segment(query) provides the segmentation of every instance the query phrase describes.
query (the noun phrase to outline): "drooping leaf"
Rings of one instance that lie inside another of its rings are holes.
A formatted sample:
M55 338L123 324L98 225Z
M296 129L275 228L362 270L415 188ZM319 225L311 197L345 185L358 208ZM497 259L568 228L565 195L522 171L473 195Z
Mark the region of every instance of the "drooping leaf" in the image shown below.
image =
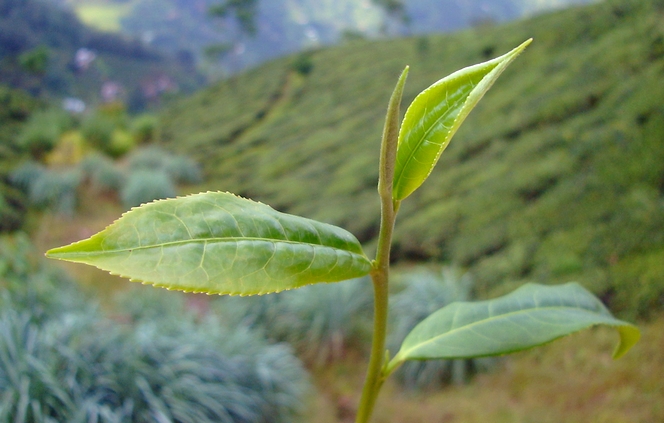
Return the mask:
M419 187L429 175L451 139L470 112L509 64L531 43L530 39L508 53L489 61L462 69L438 81L422 92L415 98L407 110L400 129L393 189L393 198L398 201L403 200Z
M364 276L369 272L371 265L356 238L348 232L338 227L279 212L266 205L242 198L229 193L210 192L178 198L156 201L131 210L104 230L88 239L47 251L47 257L93 265L109 272L157 286L186 291L226 294L251 295L282 291L313 283L338 281Z
M406 359L435 359L466 358L504 354L531 348L595 325L607 325L616 328L620 335L620 342L613 354L615 358L622 356L638 341L640 334L636 327L613 317L598 299L578 284L570 283L564 285L550 286L527 284L503 297L481 302L455 302L435 312L415 327L404 340L400 350L388 366L393 369Z

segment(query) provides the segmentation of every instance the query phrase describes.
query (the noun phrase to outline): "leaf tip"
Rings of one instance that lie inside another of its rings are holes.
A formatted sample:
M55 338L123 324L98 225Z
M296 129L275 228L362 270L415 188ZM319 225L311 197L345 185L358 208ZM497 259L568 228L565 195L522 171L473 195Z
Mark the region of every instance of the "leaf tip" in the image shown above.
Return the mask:
M636 326L630 324L626 324L617 328L620 336L620 341L613 353L613 359L618 359L625 355L640 339L641 336L640 331Z

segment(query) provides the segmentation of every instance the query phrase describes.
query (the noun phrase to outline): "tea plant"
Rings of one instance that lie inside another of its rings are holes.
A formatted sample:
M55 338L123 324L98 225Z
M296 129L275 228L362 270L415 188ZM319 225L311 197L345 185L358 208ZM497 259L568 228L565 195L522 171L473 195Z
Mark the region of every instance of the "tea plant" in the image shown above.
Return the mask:
M473 108L505 69L530 44L529 40L503 56L460 70L436 82L416 97L399 124L399 109L408 68L402 72L389 102L381 146L378 188L381 204L380 230L374 260L369 259L354 236L341 228L277 211L266 205L223 192L207 192L180 198L158 201L133 209L103 231L86 240L47 251L49 257L88 264L154 286L185 291L237 295L259 295L297 288L314 283L329 283L371 275L374 291L374 328L369 366L356 419L357 423L369 421L379 392L386 378L408 360L457 359L499 355L534 347L588 327L600 324L615 327L621 336L613 357L623 356L640 337L637 327L613 317L597 298L574 282L559 286L525 285L504 297L478 302L455 302L435 312L412 329L394 356L385 350L388 303L389 262L393 229L400 204L425 181L454 134Z

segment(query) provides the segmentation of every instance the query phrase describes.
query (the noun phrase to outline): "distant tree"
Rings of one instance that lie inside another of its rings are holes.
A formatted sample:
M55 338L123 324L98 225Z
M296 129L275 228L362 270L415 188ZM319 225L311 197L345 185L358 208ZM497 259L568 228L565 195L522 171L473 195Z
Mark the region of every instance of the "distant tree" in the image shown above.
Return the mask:
M383 25L383 31L387 32L391 23L395 23L398 25L402 25L406 26L410 24L410 18L406 10L405 5L403 0L372 0L373 4L383 9L387 16L387 18Z
M21 54L18 59L22 68L31 73L37 75L43 75L46 71L49 59L49 49L43 45L37 47Z
M256 17L258 5L258 0L223 0L220 4L211 6L207 12L212 16L226 18L233 15L239 24L241 31L252 37L256 35L257 31L256 21Z

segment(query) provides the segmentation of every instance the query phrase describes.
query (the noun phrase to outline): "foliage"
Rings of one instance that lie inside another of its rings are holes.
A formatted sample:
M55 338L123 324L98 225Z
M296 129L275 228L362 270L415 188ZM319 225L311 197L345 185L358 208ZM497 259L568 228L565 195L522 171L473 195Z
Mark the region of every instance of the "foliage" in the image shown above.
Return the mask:
M325 284L310 286L276 295L257 296L243 299L230 297L220 299L216 307L228 318L244 327L259 328L271 339L278 342L287 342L293 346L305 360L316 365L321 365L343 358L347 348L353 346L358 347L367 334L372 302L370 283L368 277L337 284Z
M82 421L127 422L149 422L158 419L175 422L291 422L299 415L308 386L306 373L289 349L281 345L268 345L257 333L247 330L230 333L223 322L213 317L200 322L186 307L182 298L162 304L164 297L144 296L139 292L131 292L132 321L124 324L106 318L78 291L72 281L37 260L27 236L0 237L0 276L2 291L0 321L0 410L1 421L30 422ZM155 308L159 310L160 322L155 325Z
M313 69L314 65L313 61L309 52L304 52L297 55L293 61L291 66L293 70L304 76L308 75Z
M357 239L344 229L320 222L279 212L263 204L222 192L210 192L149 203L133 209L102 231L84 240L49 250L47 257L88 264L132 280L170 289L211 294L258 295L370 275L374 290L374 325L368 369L356 417L356 423L368 423L383 382L407 360L470 358L499 355L528 349L596 325L614 327L621 337L613 358L621 357L638 342L641 332L633 325L614 318L600 300L576 283L548 287L537 284L527 284L505 296L479 302L454 302L429 315L410 331L393 357L385 351L388 311L390 253L396 217L403 200L417 190L428 177L459 126L504 70L530 44L532 38L500 57L462 69L438 81L415 97L400 124L400 106L409 67L402 71L388 103L379 157L378 191L380 203L380 224L374 260L369 260Z
M158 124L158 120L156 116L151 114L143 114L133 119L131 127L131 131L137 144L145 144L156 140Z
M116 124L112 118L101 113L94 113L89 115L82 121L81 128L81 133L88 143L98 150L108 154L112 152L113 133L116 127Z
M257 32L256 17L258 6L258 0L222 0L221 4L216 4L210 7L208 13L213 16L226 18L232 13L238 22L241 29L249 35L251 36L255 36Z
M134 152L128 159L129 172L121 164L98 152L93 152L85 156L80 162L65 169L61 167L47 167L36 161L27 161L10 171L9 179L12 184L26 193L30 204L38 208L49 208L57 213L70 216L74 213L77 203L79 186L88 181L94 193L117 194L127 208L157 199L176 196L176 184L196 183L202 180L199 168L191 159L170 154L160 149L147 148Z
M127 181L120 192L120 196L122 203L127 209L157 199L167 198L176 196L176 192L175 187L168 175L164 171L158 170L138 170L133 172L128 176Z
M17 139L30 114L40 106L40 102L24 92L0 85L0 232L16 230L22 225L25 216L26 198L25 194L11 185L9 174L20 160L23 155L22 149L18 145Z
M128 163L129 169L133 171L140 170L148 170L161 171L165 172L174 183L181 184L193 184L202 182L202 175L199 167L195 161L187 157L183 156L174 155L157 146L150 146L135 150L128 158Z
M81 180L81 172L76 168L65 170L51 170L46 168L38 163L31 161L27 161L10 173L10 180L27 193L30 204L38 208L51 208L57 213L68 216L72 216L75 210L77 198L77 189Z
M49 109L42 111L38 111L30 115L29 119L23 127L17 139L18 145L22 148L30 153L34 158L39 158L54 148L58 141L61 134L72 127L72 123L71 119L64 111L56 109Z
M468 301L472 299L472 278L468 273L462 274L455 268L443 267L439 273L426 268L413 269L400 277L399 284L405 288L391 298L391 329L388 341L391 350L396 352L406 336L418 324L435 311L456 301ZM396 378L408 389L425 389L438 388L449 382L457 384L465 383L474 372L488 369L495 360L490 358L459 360L410 361L403 364L395 374Z
M200 168L194 160L188 157L182 156L170 156L164 164L164 168L167 174L178 184L196 184L202 182L203 178Z
M49 51L47 47L42 45L23 53L19 56L19 64L27 71L34 74L43 74L46 72L49 58Z
M420 37L382 42L363 42L310 52L315 67L297 88L285 84L294 57L278 60L218 84L168 107L161 116L163 144L200 162L207 179L206 188L228 190L277 206L280 210L343 226L367 244L376 244L378 203L375 199L375 152L386 96L383 91L406 62L417 63L403 97L410 101L443 71L451 71L473 61L481 61L531 35L536 40L522 59L522 72L507 70L499 83L471 114L474 124L462 127L425 184L400 208L392 259L398 262L429 260L459 264L473 273L479 298L500 295L524 282L559 283L577 279L604 298L618 315L646 315L648 307L662 308L657 301L639 301L664 295L664 276L657 267L648 268L653 275L636 287L618 273L639 257L642 263L664 247L661 176L664 171L664 132L660 84L662 23L661 2L615 0L541 16L506 26L485 27L449 35L427 36L427 55L421 54ZM271 97L280 95L280 102L271 109ZM268 110L271 119L259 120Z
M112 160L105 156L97 153L93 153L88 155L81 161L80 166L82 171L90 181L94 190L102 192L119 192L125 183L126 178L124 173Z

